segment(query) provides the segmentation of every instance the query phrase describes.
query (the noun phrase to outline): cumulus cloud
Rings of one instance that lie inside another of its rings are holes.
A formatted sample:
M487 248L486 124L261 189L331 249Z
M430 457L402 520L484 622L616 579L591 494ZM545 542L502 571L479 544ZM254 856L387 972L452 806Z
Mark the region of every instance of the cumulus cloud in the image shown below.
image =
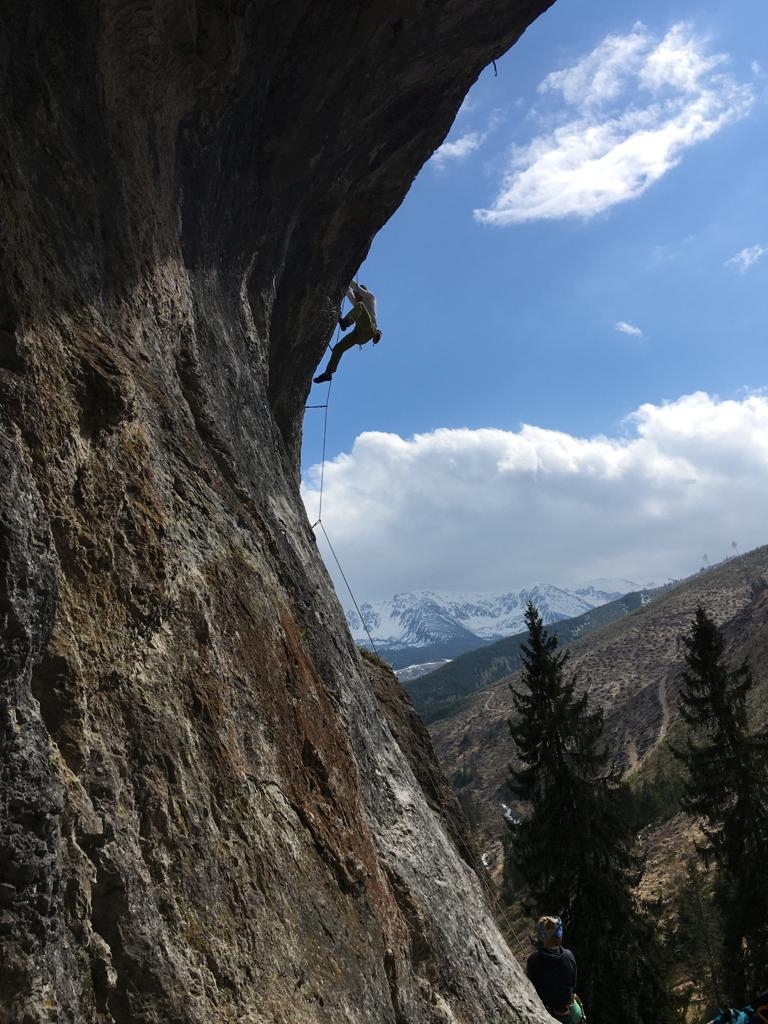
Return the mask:
M758 243L754 245L743 249L725 262L725 266L732 265L737 267L742 274L755 264L768 252L768 248L764 247Z
M575 65L550 73L538 87L543 99L555 97L559 105L548 129L525 145L515 147L498 195L489 208L475 210L475 217L483 223L501 225L574 216L589 218L621 202L637 197L679 163L687 149L715 135L728 123L747 115L755 99L750 85L738 82L723 70L728 56L708 53L706 41L696 37L690 25L679 23L659 40L639 23L626 36L610 36Z
M627 418L620 436L577 437L529 424L518 431L443 429L405 439L393 434L374 432L360 434L351 451L325 463L322 520L346 575L360 599L388 597L399 591L413 589L497 590L546 581L565 585L597 577L623 577L641 583L685 575L697 569L704 551L713 562L729 553L734 539L742 551L768 541L764 510L768 501L768 397L760 394L724 401L699 392L663 405L644 404ZM302 493L313 522L319 501L320 466L310 469Z
M625 321L617 321L614 325L614 329L619 332L634 337L642 337L643 332L640 328Z

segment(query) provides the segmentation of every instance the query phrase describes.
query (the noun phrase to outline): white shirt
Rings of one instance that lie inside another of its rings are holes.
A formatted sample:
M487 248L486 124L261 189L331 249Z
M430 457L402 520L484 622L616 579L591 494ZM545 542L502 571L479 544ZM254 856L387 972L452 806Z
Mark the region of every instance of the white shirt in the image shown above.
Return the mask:
M377 324L376 305L376 298L374 294L363 285L359 285L352 281L347 290L347 296L351 302L361 302L365 307L369 313L374 324Z

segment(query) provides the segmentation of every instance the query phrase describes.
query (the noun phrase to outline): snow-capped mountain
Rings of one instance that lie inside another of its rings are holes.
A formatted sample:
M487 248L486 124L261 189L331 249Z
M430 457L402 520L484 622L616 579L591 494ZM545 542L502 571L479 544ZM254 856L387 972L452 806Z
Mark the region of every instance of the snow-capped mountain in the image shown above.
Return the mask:
M543 584L510 592L459 592L413 591L397 594L392 599L363 603L360 607L365 625L356 610L347 610L346 617L355 641L370 648L369 633L378 652L396 668L437 659L453 658L464 652L521 632L525 629L523 618L528 601L534 601L546 624L577 616L593 608L617 599L627 593L641 589L640 585L630 581L600 579L569 588Z

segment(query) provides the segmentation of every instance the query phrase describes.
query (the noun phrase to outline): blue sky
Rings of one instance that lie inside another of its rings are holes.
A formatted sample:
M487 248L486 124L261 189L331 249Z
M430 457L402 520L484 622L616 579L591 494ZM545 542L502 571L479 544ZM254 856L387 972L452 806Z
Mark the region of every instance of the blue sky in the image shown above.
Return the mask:
M485 71L467 98L442 149L425 166L401 207L376 239L358 278L377 294L382 343L346 353L330 391L322 521L357 596L365 601L410 589L499 590L541 582L568 584L608 575L644 582L686 575L701 564L768 541L768 397L766 371L768 332L768 7L763 0L744 0L737 15L720 2L621 4L559 0L504 58ZM304 493L310 520L316 520L323 410L308 410L304 427ZM324 402L327 385L314 387L310 402Z

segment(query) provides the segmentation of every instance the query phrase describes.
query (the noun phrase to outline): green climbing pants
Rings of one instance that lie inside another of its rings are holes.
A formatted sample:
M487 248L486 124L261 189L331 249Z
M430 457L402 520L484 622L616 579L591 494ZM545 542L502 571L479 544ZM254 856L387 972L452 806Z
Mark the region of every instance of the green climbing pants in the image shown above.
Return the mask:
M551 1016L563 1024L586 1024L585 1016L582 1003L578 995L574 994L573 1002L564 1011L555 1011L548 1007Z
M569 1016L570 1024L580 1024L584 1016L582 1006L578 997L574 997L574 1000L569 1009Z

